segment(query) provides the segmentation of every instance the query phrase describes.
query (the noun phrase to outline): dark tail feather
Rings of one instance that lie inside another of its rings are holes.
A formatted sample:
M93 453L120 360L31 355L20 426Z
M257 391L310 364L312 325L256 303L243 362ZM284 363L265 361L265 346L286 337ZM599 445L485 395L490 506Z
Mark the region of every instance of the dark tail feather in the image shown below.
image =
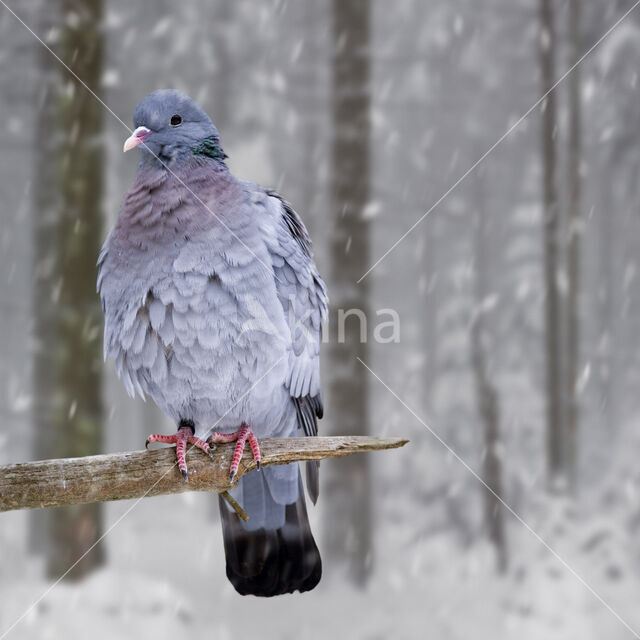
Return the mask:
M298 428L302 430L306 436L317 436L318 430L317 419L323 418L323 409L322 396L319 394L313 397L307 396L300 398L291 398L296 409ZM308 494L314 505L316 504L319 493L319 461L309 461L305 463L306 470L307 490Z
M230 511L221 497L219 501L226 558L226 568L227 576L237 592L243 595L251 595L269 597L298 591L302 592L312 590L319 582L322 571L320 555L310 528L301 485L297 502L286 506L285 515L285 523L280 529L249 531L245 530L237 514Z
M308 461L305 463L307 492L313 504L316 504L319 494L319 473L320 461Z

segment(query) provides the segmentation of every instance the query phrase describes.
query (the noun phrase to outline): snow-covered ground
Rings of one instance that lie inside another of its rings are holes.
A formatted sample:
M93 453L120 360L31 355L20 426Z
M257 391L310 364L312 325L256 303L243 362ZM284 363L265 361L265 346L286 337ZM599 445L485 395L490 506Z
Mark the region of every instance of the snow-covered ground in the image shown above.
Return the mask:
M293 639L338 637L363 638L435 638L439 640L465 638L570 640L635 637L620 620L522 525L512 518L509 526L511 567L502 578L495 573L492 549L484 542L465 548L448 532L421 538L415 522L380 519L373 575L366 590L355 589L345 580L340 568L325 560L324 577L317 590L269 600L238 596L226 579L220 530L211 508L212 497L201 493L145 499L127 513L134 502L113 503L107 507L107 528L125 514L105 538L109 564L78 583L63 582L48 590L51 583L42 578L42 567L25 553L26 513L4 513L0 530L4 560L0 572L0 637L25 639L144 638L208 637L221 638L255 637ZM568 503L548 503L532 525L629 625L640 630L640 611L636 605L640 587L636 572L629 571L624 538L615 534L616 522L580 516ZM26 612L11 631L6 630Z

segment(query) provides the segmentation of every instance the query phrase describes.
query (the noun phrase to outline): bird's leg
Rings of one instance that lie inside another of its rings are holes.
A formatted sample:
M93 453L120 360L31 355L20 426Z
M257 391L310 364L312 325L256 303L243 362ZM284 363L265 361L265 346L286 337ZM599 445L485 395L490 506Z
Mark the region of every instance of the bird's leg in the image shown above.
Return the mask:
M242 423L241 427L236 432L229 434L224 434L217 432L213 432L209 439L209 443L225 443L237 441L230 469L230 482L233 482L237 473L247 439L252 450L253 457L256 462L257 469L259 470L261 465L261 455L258 441L256 437L248 424Z
M176 449L178 466L185 481L188 482L188 476L185 456L187 443L200 449L206 453L213 459L213 455L210 445L203 440L195 436L195 427L192 421L182 420L176 434L169 436L158 434L152 434L146 439L145 447L152 443L157 442L176 445Z

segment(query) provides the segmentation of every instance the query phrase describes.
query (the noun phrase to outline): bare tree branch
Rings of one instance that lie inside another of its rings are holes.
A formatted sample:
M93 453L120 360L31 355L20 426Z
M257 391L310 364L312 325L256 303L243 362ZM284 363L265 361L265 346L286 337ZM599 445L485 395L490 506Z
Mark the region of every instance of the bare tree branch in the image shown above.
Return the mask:
M222 493L233 487L229 482L229 471L235 443L216 445L213 460L197 449L188 450L189 482L185 483L177 467L174 448L50 460L14 464L0 467L0 511L55 506L137 498L190 491L211 491ZM397 448L405 445L409 440L398 438L381 438L362 436L293 438L265 439L260 441L262 466L345 456L359 452ZM244 452L237 478L256 468L250 452Z

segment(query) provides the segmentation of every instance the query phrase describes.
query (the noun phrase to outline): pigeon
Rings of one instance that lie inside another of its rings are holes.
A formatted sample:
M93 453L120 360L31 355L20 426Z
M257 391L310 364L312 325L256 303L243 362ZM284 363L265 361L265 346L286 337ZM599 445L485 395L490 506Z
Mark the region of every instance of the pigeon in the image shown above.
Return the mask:
M185 449L189 444L211 455L216 442L237 442L230 471L231 493L250 517L246 523L219 497L227 576L240 595L270 596L314 589L322 576L321 558L309 525L299 463L260 468L260 437L317 436L317 421L323 414L319 362L321 326L327 315L327 289L314 263L310 238L301 218L277 192L234 177L227 166L218 131L206 113L188 96L175 90L158 90L144 97L133 112L134 133L124 142L124 152L137 147L142 151L137 174L98 258L98 288L105 318L104 350L130 395L149 396L178 427L173 435L151 434L146 442L176 444L179 471L188 483ZM314 505L318 496L318 462L307 462L306 489ZM248 441L258 468L235 480L239 462Z

